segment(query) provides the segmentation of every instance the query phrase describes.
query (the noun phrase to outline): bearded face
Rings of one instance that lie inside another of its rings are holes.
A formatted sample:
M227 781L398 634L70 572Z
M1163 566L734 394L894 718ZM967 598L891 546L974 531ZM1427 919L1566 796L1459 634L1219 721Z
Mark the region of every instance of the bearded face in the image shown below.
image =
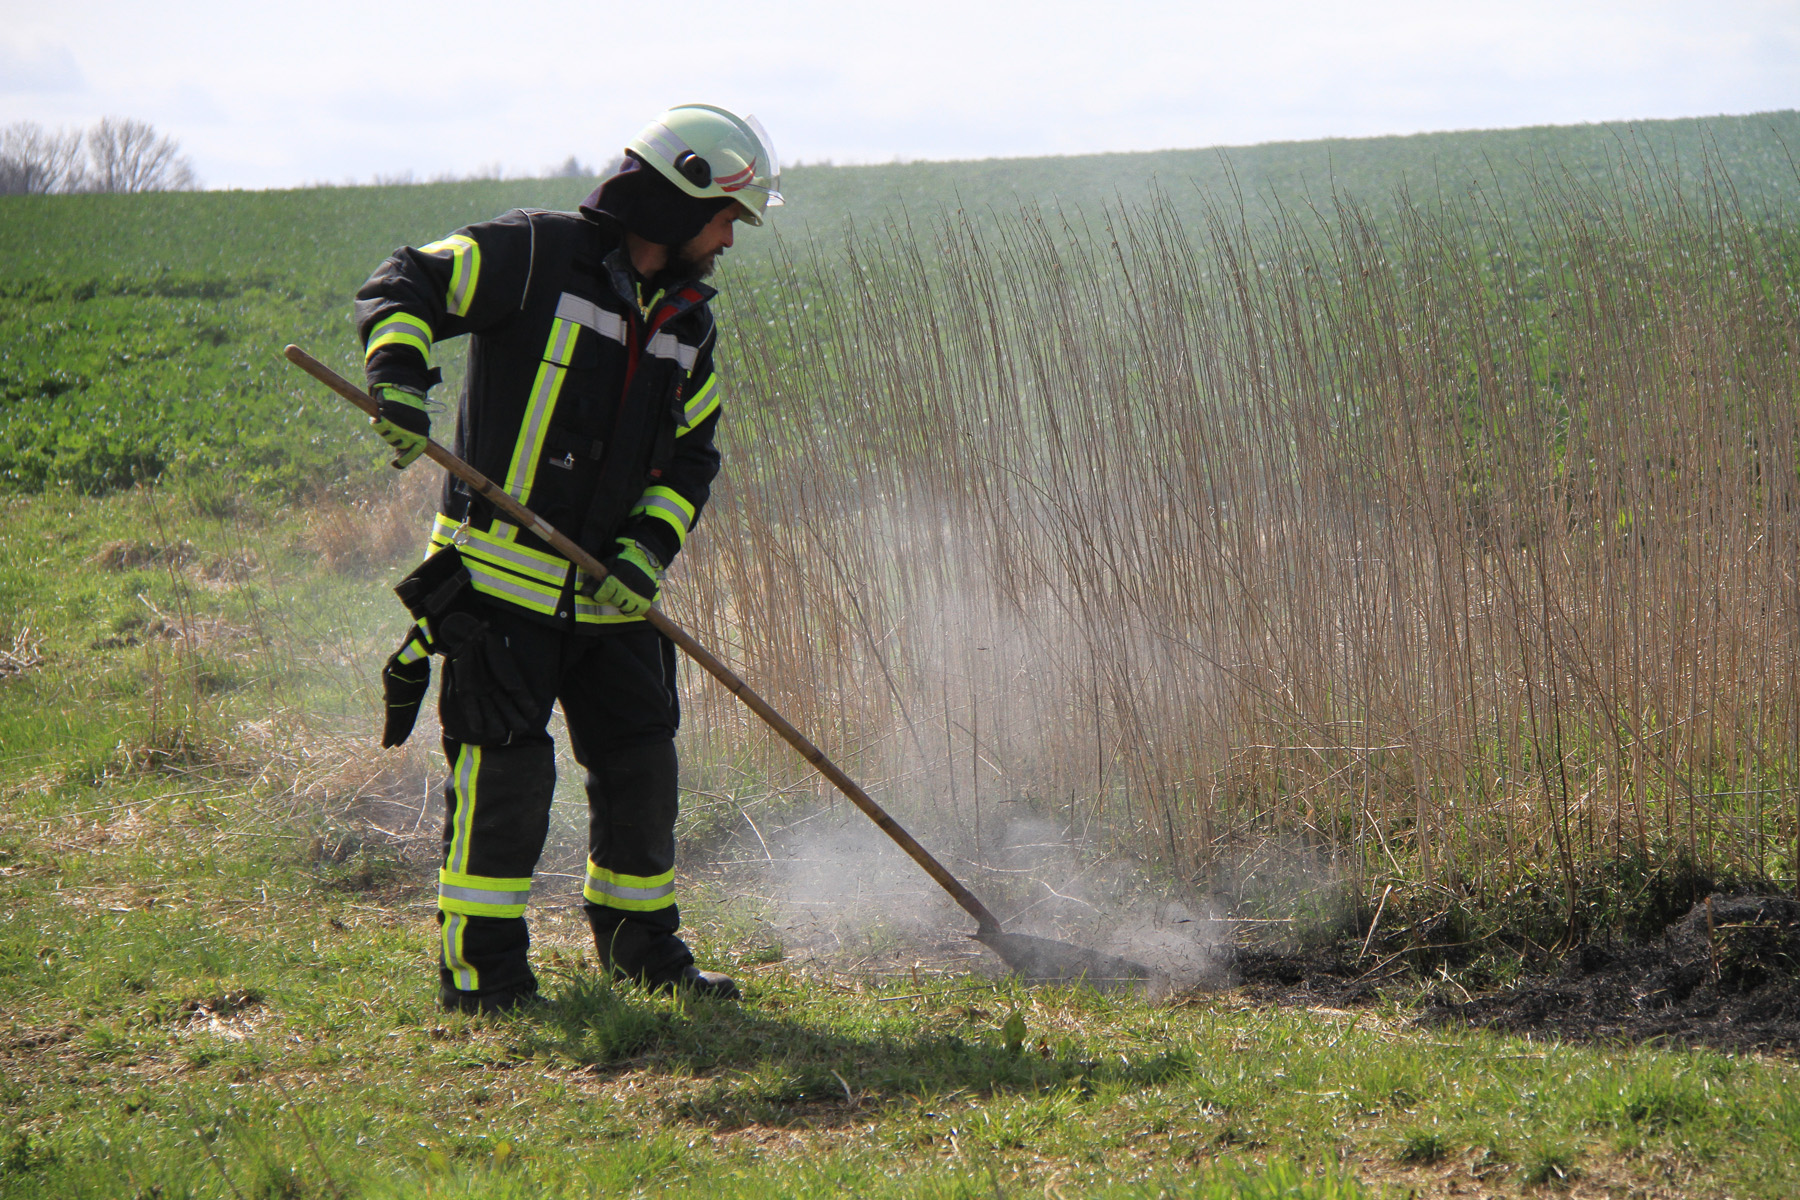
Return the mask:
M722 247L707 249L700 244L705 235L703 234L679 247L671 259L667 269L671 274L684 279L705 279L713 274Z

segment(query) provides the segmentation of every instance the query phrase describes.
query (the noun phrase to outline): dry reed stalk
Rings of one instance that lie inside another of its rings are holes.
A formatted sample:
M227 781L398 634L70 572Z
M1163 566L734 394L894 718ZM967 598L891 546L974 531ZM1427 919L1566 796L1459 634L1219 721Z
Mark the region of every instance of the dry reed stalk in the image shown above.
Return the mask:
M1800 862L1795 779L1800 750L1800 602L1793 568L1800 542L1793 237L1742 212L1722 180L1686 193L1626 159L1610 192L1549 172L1508 213L1484 196L1399 204L1399 219L1380 229L1346 199L1253 230L1240 211L1215 207L1190 231L1165 201L1079 223L1038 212L853 231L840 253L782 261L766 286L732 293L728 472L675 595L678 614L835 747L870 747L858 769L909 785L921 806L941 792L968 834L998 787L1196 872L1265 838L1287 839L1363 869L1490 890L1553 862L1572 913L1585 862L1683 847L1698 860L1768 874ZM690 726L780 779L794 770L771 741L745 751L746 725L725 697L690 696Z

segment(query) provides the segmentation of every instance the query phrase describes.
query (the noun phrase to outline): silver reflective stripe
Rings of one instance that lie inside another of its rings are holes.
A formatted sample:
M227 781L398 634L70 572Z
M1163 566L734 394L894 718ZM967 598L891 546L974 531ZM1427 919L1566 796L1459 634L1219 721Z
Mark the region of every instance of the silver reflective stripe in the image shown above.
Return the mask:
M502 891L488 890L445 884L439 884L439 897L474 903L494 905L524 905L528 903L531 890L517 891Z
M547 363L540 368L537 388L529 402L524 427L515 450L515 457L504 489L519 501L525 503L534 478L538 458L542 451L544 438L559 387L565 372L563 366ZM570 327L565 323L562 328Z
M540 560L532 557L523 549L486 536L479 535L461 548L464 555L478 559L495 560L500 564L520 573L560 588L566 577L567 563L549 567Z
M672 164L683 153L691 148L667 126L659 122L653 124L644 131L642 137L646 144L663 156L666 161Z
M661 332L652 337L646 346L646 351L654 357L674 360L685 370L691 370L698 357L698 348L679 342L672 334Z
M551 339L547 347L546 358L560 366L565 366L571 361L573 344L580 326L574 322L564 319L554 323Z
M526 607L545 612L554 612L556 603L556 594L543 585L533 588L521 580L516 580L501 570L472 559L469 564L471 575L479 591L510 597Z
M698 393L693 397L685 408L683 421L684 425L691 428L703 417L714 402L712 398L717 387L718 375L711 375Z
M446 913L442 932L445 969L452 972L456 989L464 991L474 991L477 986L477 977L474 969L461 954L460 942L467 918L460 914Z
M644 901L661 899L673 895L675 890L673 883L648 888L630 887L609 881L599 879L590 874L587 881L588 887L593 891L620 899Z
M397 317L380 323L371 332L369 341L374 341L386 334L402 332L425 341L428 345L432 340L430 332L423 322L415 318Z
M559 300L556 316L583 326L611 340L624 344L627 339L626 323L623 317L603 309L592 302L564 292Z
M576 606L577 616L619 616L623 615L620 609L612 605L600 604L578 595L576 599Z
M688 515L678 504L664 496L652 496L641 501L637 511L656 511L669 515L684 534L692 529Z

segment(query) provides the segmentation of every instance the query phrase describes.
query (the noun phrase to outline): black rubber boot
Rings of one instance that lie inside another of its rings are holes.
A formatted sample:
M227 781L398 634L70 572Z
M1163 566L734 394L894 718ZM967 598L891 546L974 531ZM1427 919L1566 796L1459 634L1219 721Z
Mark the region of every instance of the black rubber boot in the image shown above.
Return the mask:
M673 933L642 921L621 916L617 911L589 905L588 914L602 970L611 977L631 980L654 987L678 982L695 961L685 941Z
M733 979L721 973L701 970L689 964L675 985L682 990L722 1000L742 1000L741 992Z
M440 1008L447 1011L492 1015L547 1004L535 989L527 991L517 990L486 994L460 991L448 983L441 983L438 992L438 1003Z

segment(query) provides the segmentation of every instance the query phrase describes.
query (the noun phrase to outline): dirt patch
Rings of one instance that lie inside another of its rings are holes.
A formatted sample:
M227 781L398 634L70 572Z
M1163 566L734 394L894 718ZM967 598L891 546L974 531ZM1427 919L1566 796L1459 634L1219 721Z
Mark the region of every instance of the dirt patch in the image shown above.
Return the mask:
M1711 896L1647 945L1613 947L1589 945L1568 956L1557 975L1526 980L1507 989L1458 1003L1439 1001L1422 1018L1435 1024L1465 1024L1511 1032L1540 1033L1571 1040L1664 1041L1732 1049L1800 1049L1800 902L1782 896Z
M1644 943L1587 944L1565 957L1557 969L1488 992L1471 991L1444 974L1419 1018L1422 1024L1442 1027L1467 1026L1577 1041L1658 1042L1739 1050L1800 1050L1800 902L1784 896L1714 894ZM1249 998L1270 1004L1350 1006L1375 1000L1380 990L1413 975L1404 955L1353 964L1331 953L1295 954L1277 950L1239 949L1235 968Z

